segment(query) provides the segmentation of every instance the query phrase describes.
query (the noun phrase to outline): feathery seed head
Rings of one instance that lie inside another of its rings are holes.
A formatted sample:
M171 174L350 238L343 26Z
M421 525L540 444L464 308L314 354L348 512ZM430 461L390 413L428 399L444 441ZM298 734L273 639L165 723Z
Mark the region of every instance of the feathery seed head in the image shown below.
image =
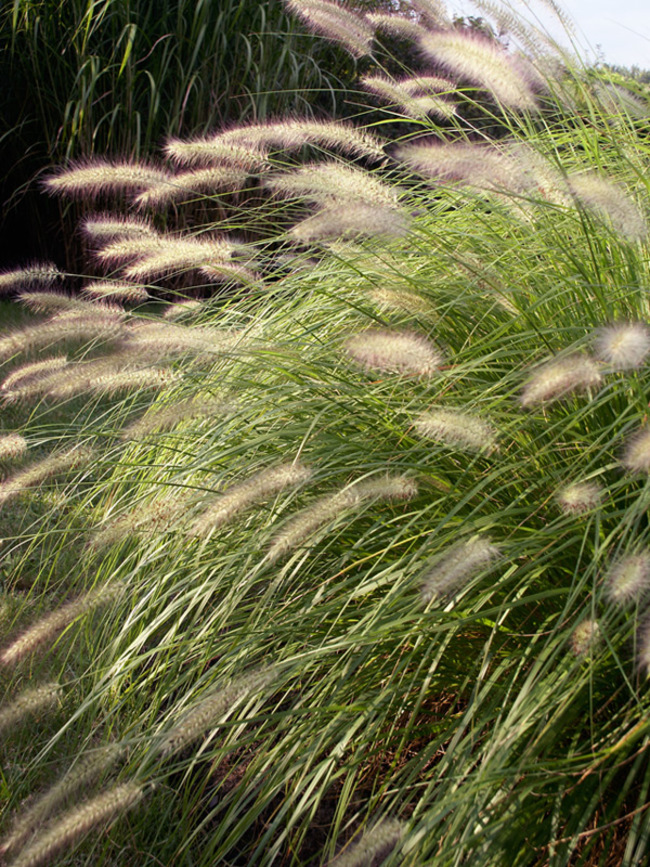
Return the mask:
M580 482L569 484L563 487L557 494L557 502L563 512L569 514L580 514L591 511L600 505L604 491L602 486L597 482Z
M641 99L624 87L619 86L612 83L603 83L596 86L596 93L604 107L607 111L614 115L627 115L633 118L646 118L650 116L650 106L647 101Z
M142 786L133 782L129 782L111 787L93 798L82 802L65 813L55 823L51 824L28 845L21 852L13 863L11 867L37 867L45 863L52 863L53 857L63 850L74 845L96 826L108 824L139 803L145 794Z
M92 784L106 771L113 767L125 752L121 744L113 743L80 759L67 774L33 803L21 812L14 823L9 834L0 843L0 857L22 845L52 816L53 812L72 797Z
M497 433L494 427L475 415L454 410L435 409L421 414L414 421L414 427L421 436L441 442L452 448L458 448L473 451L482 451L493 452L497 447Z
M591 656L600 640L601 631L597 620L590 619L586 619L577 625L572 634L571 639L571 644L572 650L576 657L582 658Z
M312 505L291 518L284 527L273 539L267 553L267 559L271 562L276 562L297 547L307 542L316 531L337 519L340 515L355 509L360 509L363 505L376 500L386 502L407 500L417 495L417 486L413 480L406 476L386 476L358 482L334 493L323 496Z
M133 324L126 333L124 344L125 350L136 353L138 357L146 357L152 359L159 359L179 354L211 357L233 350L242 338L242 333L232 329L221 329L211 326L189 326L162 320L154 321L143 320Z
M416 40L424 33L424 29L415 21L401 15L381 13L365 13L365 19L376 29L401 38Z
M404 835L406 826L396 819L385 819L377 822L369 829L364 832L361 839L340 853L331 863L330 867L364 867L371 865L384 863L386 859L397 846Z
M623 322L601 328L595 334L595 357L617 370L628 370L641 367L650 351L650 330L645 323L637 322Z
M117 265L157 253L164 248L166 240L176 240L157 234L151 235L123 236L107 243L96 253L96 257L100 262Z
M0 654L0 664L5 666L14 665L27 655L32 653L46 642L50 642L70 624L78 618L93 610L100 605L108 603L123 590L120 584L110 584L88 592L64 604L40 619L11 642Z
M217 137L200 138L186 141L174 139L170 140L165 147L165 152L167 156L179 165L200 166L229 166L249 172L260 170L266 165L267 152L261 145L226 143L219 141Z
M63 293L30 290L19 293L18 299L24 306L37 313L50 313L63 312L84 313L88 312L92 314L96 311L98 306ZM115 312L120 308L108 307L108 311Z
M362 202L335 202L334 204L323 207L312 215L294 226L289 233L295 241L306 244L329 239L340 239L367 236L401 237L408 232L408 220L403 212L395 208L366 204Z
M143 416L123 429L120 436L123 440L133 439L137 440L152 434L170 430L182 421L198 418L208 418L212 416L222 416L231 410L232 404L217 399L211 400L188 398L161 408L154 407Z
M395 157L423 176L436 179L443 183L465 184L491 191L520 193L524 191L527 179L521 172L521 168L509 154L495 145L473 144L456 142L445 144L408 144L398 148Z
M308 164L289 172L279 173L268 178L264 182L265 187L279 193L291 196L298 196L319 203L326 203L333 200L356 200L389 208L397 206L397 194L395 189L385 184L370 172L336 162L325 162Z
M5 461L14 459L24 454L27 450L27 442L24 437L15 433L0 436L0 461Z
M61 369L66 366L68 362L66 356L55 356L37 362L33 362L20 366L7 376L0 387L0 391L5 400L10 400L14 390Z
M114 358L102 358L69 366L65 371L55 374L36 384L40 391L51 398L63 400L85 392L111 395L125 390L142 389L159 389L170 385L181 378L181 373L174 370L128 363L118 356Z
M641 671L645 671L646 677L650 676L650 615L645 615L639 625L636 638L638 666Z
M570 175L568 179L570 189L578 203L610 223L613 229L630 242L643 241L648 235L648 226L643 214L621 185L591 172Z
M597 364L589 356L576 354L560 360L547 363L537 368L530 377L523 390L520 401L523 408L527 408L546 403L565 397L574 392L596 387L601 383L602 377Z
M449 17L446 5L442 0L411 0L411 4L419 14L420 17L427 26L435 30L438 28L448 28L452 23Z
M413 93L413 88L410 79L408 86L403 82L392 81L382 76L368 75L361 79L362 86L382 99L399 107L406 116L417 118L431 114L435 114L443 118L448 118L456 114L456 109L453 104L441 97L431 94Z
M0 844L0 855L5 855L25 843L49 818L55 809L65 802L82 788L92 782L115 763L123 751L118 745L112 745L85 760L78 762L73 770L18 816L9 834Z
M245 186L249 174L248 170L226 165L195 169L173 175L166 181L153 183L135 198L134 202L137 207L153 207L165 205L175 201L195 197L199 192L207 195L221 191L228 191L237 190Z
M324 0L286 0L287 7L313 30L342 45L355 57L360 58L371 53L371 47L374 34L374 27L363 17L335 3Z
M187 315L198 311L204 306L202 301L196 300L186 300L171 303L169 307L166 308L163 314L163 318L167 320L175 320L183 317Z
M175 529L182 525L192 493L189 489L172 489L171 492L155 498L146 504L140 504L130 511L106 522L93 534L89 544L91 548L98 550L120 543L135 536L142 537Z
M308 145L313 145L340 150L354 156L378 158L382 160L385 156L382 144L377 138L349 124L332 121L302 120L285 119L281 121L237 127L219 134L212 139L215 143L227 145L245 145L250 147L275 146L287 149L299 148Z
M650 551L646 550L627 555L620 558L612 564L605 578L605 587L607 598L613 603L623 605L638 601L650 591Z
M147 301L150 297L146 287L124 281L114 280L98 280L83 287L81 291L83 296L95 299L108 300L134 304L143 303Z
M16 496L20 495L30 488L41 484L53 476L69 471L89 462L94 454L87 446L77 445L71 448L51 455L23 469L0 483L0 506Z
M246 480L233 485L220 495L194 523L190 530L191 535L202 536L229 523L244 511L289 487L295 487L303 484L311 478L312 473L310 469L297 463L291 463L265 469Z
M629 439L625 447L621 463L624 468L633 473L646 473L650 472L650 426L644 426L634 435Z
M445 554L437 559L434 565L426 573L422 585L421 596L424 603L441 598L450 598L456 595L475 575L488 569L500 555L500 550L486 537L474 537L455 545Z
M53 263L44 263L42 264L35 264L24 268L0 272L0 294L8 293L21 288L37 285L49 285L65 276Z
M195 707L189 710L177 724L162 739L159 750L164 757L177 752L216 726L232 709L235 704L245 697L262 691L276 680L279 673L277 667L271 667L254 671L224 686L219 685L202 698Z
M110 162L106 160L97 160L84 163L80 163L62 171L46 180L45 188L52 193L91 198L107 192L138 192L153 183L165 181L169 175L166 171L143 163L127 162Z
M370 329L347 340L345 348L351 357L369 371L377 370L400 374L430 377L437 373L443 361L442 356L436 347L422 335L410 332L400 332L383 329Z
M115 215L103 214L88 217L82 221L81 227L83 234L91 240L103 242L126 238L156 237L158 234L149 221L132 217L126 217Z
M177 272L202 266L232 264L231 257L242 250L242 246L220 237L204 238L199 239L191 238L167 238L155 249L140 256L135 262L124 269L124 276L131 279L142 280L152 279L168 272Z
M0 733L20 723L24 718L52 708L58 703L62 689L57 682L51 682L46 684L26 690L11 702L0 707Z
M425 33L420 38L419 43L423 52L454 74L489 92L499 104L507 108L522 111L533 111L537 108L535 97L529 81L517 68L500 44L486 38L458 30L451 29Z

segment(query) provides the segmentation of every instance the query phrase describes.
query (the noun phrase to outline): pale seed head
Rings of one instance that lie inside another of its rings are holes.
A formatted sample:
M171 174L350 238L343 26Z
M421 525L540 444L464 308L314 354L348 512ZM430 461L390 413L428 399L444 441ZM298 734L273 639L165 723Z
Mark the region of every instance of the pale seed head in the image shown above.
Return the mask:
M470 451L482 451L493 452L497 447L497 433L494 427L479 417L471 414L454 410L435 409L419 415L413 422L415 430L423 437L443 443L452 448L458 448Z
M633 473L646 473L650 472L650 427L647 426L642 428L631 437L626 444L621 462L622 466L629 471Z
M569 514L580 514L594 510L600 505L604 492L602 486L597 482L579 482L569 484L560 489L557 495L557 502L563 512Z
M615 561L608 570L605 580L605 589L608 599L613 603L623 605L638 601L650 592L650 551L646 550L632 554L628 554Z
M645 323L637 322L623 322L601 328L595 333L594 349L596 357L617 370L628 370L638 368L642 366L650 352L650 330Z
M567 396L577 391L582 391L599 386L602 380L601 373L597 364L589 356L576 354L557 361L553 361L538 367L530 377L524 388L520 399L522 407L529 408L542 404L548 403Z
M382 329L370 329L347 340L345 348L351 357L369 371L377 370L386 372L424 377L435 376L443 362L441 352L426 338L413 332L400 332Z

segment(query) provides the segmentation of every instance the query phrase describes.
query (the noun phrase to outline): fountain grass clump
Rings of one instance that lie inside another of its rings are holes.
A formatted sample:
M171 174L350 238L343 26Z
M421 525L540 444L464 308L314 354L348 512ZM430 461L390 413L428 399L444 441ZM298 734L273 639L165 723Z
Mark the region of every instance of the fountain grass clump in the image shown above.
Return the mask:
M375 64L364 86L389 103L373 128L291 117L169 143L170 162L142 169L106 161L60 170L49 187L88 202L86 220L102 281L114 281L124 305L100 292L53 303L41 320L2 337L5 400L25 421L2 434L28 446L4 451L0 499L16 510L54 491L62 498L41 526L27 521L4 546L14 557L0 660L10 731L3 742L8 820L3 844L17 864L57 863L272 864L637 864L647 857L648 724L648 346L648 123L579 64L531 24L510 18L525 55L447 21L440 6L418 0L407 15L362 15L325 1L291 0L306 24ZM391 77L383 64L382 32L398 33L419 48L422 68ZM22 300L45 311L34 265ZM63 431L48 421L67 401L75 421ZM133 210L108 210L117 179ZM175 208L195 216L192 231L174 230ZM208 173L188 180L187 165L215 171L211 190ZM28 581L29 591L18 605L12 589ZM164 297L165 316L144 297ZM224 191L220 170L237 168Z

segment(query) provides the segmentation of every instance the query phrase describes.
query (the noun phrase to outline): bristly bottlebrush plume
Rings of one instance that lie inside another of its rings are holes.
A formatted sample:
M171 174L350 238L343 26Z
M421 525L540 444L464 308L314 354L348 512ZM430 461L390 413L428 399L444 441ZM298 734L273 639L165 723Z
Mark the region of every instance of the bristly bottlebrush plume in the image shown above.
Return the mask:
M12 399L11 395L14 390L50 374L63 368L68 364L68 360L66 356L54 356L40 361L28 363L20 366L7 376L0 386L3 399L8 400Z
M629 370L641 367L650 352L650 328L643 322L622 322L600 328L595 334L594 351L597 359L601 360L616 370Z
M294 549L305 544L316 531L334 521L341 515L352 510L360 510L365 504L377 501L390 503L410 500L416 496L418 491L416 483L411 479L404 476L388 476L356 483L334 493L321 497L316 503L300 512L288 521L284 527L273 539L267 553L267 559L271 562L275 562L288 554Z
M323 207L311 216L296 224L289 232L290 237L297 242L306 244L334 239L369 237L403 237L408 230L408 219L406 213L391 207L382 207L354 201L348 202L338 201L331 205Z
M17 289L39 285L44 285L48 286L65 276L53 263L43 263L41 264L35 264L24 268L0 272L0 295L11 292Z
M0 706L0 733L14 727L26 718L51 709L58 704L61 693L61 686L55 682L50 682L25 691L12 701Z
M134 304L143 303L149 300L150 296L146 288L142 286L124 281L98 280L83 287L81 291L82 296L90 298L110 301L113 300L118 302Z
M112 583L87 592L62 605L41 618L12 641L0 653L0 664L7 666L14 665L27 655L32 653L46 642L50 643L54 641L59 634L76 619L92 611L101 605L108 604L122 592L122 585Z
M228 166L249 172L259 171L267 165L267 150L260 145L227 143L218 140L218 133L216 137L207 137L187 140L171 139L165 146L165 154L178 165L195 166Z
M294 170L269 176L263 183L264 187L285 195L301 197L319 203L325 203L332 200L352 201L356 200L381 207L396 207L398 203L398 191L392 186L386 185L370 172L336 162L323 162L304 165Z
M622 466L632 473L646 473L650 472L650 426L645 426L632 435L626 444L621 461Z
M571 637L571 647L575 656L579 658L583 658L591 656L596 648L600 641L601 633L600 627L597 620L589 619L585 619L575 627Z
M345 348L349 355L369 372L376 370L393 373L423 377L433 377L439 370L443 362L442 355L435 345L423 336L412 332L401 332L384 329L370 329L348 339L345 344Z
M92 536L88 546L96 550L108 547L138 536L143 537L147 535L162 533L182 528L193 493L191 489L172 488L170 492L144 503L112 520L106 521Z
M467 185L486 190L500 192L523 193L530 182L512 155L496 144L473 144L461 142L444 144L436 143L408 144L398 148L395 154L396 158L424 177L435 179L441 183Z
M119 437L124 440L132 439L136 440L141 439L151 434L155 434L167 431L184 421L199 418L221 417L232 411L233 404L224 400L197 397L180 400L163 407L154 406L143 416L125 427Z
M605 580L605 590L607 598L613 603L623 605L639 601L650 592L650 551L645 550L624 556L615 561L608 570Z
M280 493L287 488L302 485L312 477L312 470L297 463L289 463L265 469L246 480L235 484L219 495L215 500L192 525L190 533L197 536L203 536L233 520L244 511L272 496Z
M124 351L141 359L157 360L176 355L186 354L190 356L212 358L221 354L234 351L242 345L244 333L233 329L222 329L212 326L188 326L163 320L153 321L142 320L135 323L126 331L123 346Z
M37 867L45 863L53 863L52 859L63 850L73 846L97 826L104 827L115 820L122 814L136 806L144 796L143 786L133 782L119 784L72 808L48 826L23 849L12 863L12 867Z
M131 363L119 356L102 358L87 362L80 362L35 383L33 388L27 389L32 393L42 393L51 398L62 400L84 393L90 393L112 395L124 391L146 389L159 389L167 387L180 379L182 375L179 371L136 363ZM23 397L30 396L23 391Z
M441 0L410 0L411 4L419 14L419 18L430 28L435 31L441 28L446 28L452 23L449 16L446 4Z
M90 461L93 456L92 450L84 445L77 445L71 448L51 455L31 465L0 482L0 506L31 488L41 484L54 476L77 468Z
M173 302L163 311L163 318L167 320L173 320L180 319L188 315L195 313L204 307L204 303L199 300L192 299L183 301Z
M365 19L377 30L382 31L394 36L415 41L421 35L426 32L424 28L414 20L397 14L377 13L365 13Z
M382 142L374 136L351 125L333 121L302 120L286 119L280 121L236 127L216 135L213 140L216 144L231 145L245 145L251 147L270 147L274 145L281 148L290 149L311 145L340 150L352 156L384 159L385 155Z
M158 237L158 233L149 221L132 217L126 217L119 215L101 214L85 218L81 224L82 231L85 236L94 241L106 242L122 238Z
M360 58L371 53L371 47L374 34L374 27L363 17L336 3L325 0L285 0L288 9L302 19L309 27L327 38L339 43L349 51L355 58Z
M216 726L222 718L228 714L236 703L249 695L261 692L278 678L278 669L273 666L254 671L224 685L219 684L208 693L173 726L161 739L159 750L164 757L177 752Z
M360 82L363 87L389 104L397 106L403 114L415 118L421 118L433 113L443 119L456 115L456 108L452 103L442 97L431 94L414 93L411 78L407 87L404 82L394 81L381 76L367 75Z
M639 669L645 672L646 677L650 676L650 614L646 614L642 619L637 629L636 639L637 651L637 660Z
M413 422L414 429L423 437L443 443L449 447L472 451L485 451L491 453L497 448L497 432L493 426L476 415L454 410L436 409L420 414Z
M593 212L601 218L609 222L614 230L630 242L642 241L648 236L648 225L643 214L622 186L593 172L574 174L569 176L568 180L571 191L577 200L584 208Z
M140 193L134 200L134 204L139 207L154 207L163 206L174 201L196 199L198 194L202 194L202 198L223 191L229 191L238 190L245 186L250 173L250 171L232 166L224 165L197 169L173 175L166 181L153 183Z
M166 238L161 241L157 248L143 254L132 264L124 268L123 274L126 278L138 280L153 279L169 272L177 272L209 265L233 265L233 256L244 251L246 247L221 237L204 237L198 238Z
M547 363L537 368L530 377L524 388L520 399L522 407L529 408L542 404L548 403L567 396L576 391L582 391L599 386L602 380L602 375L596 362L587 355L575 354L559 360Z
M50 788L34 802L19 813L8 834L0 843L0 856L5 855L25 843L52 815L58 809L81 791L87 792L88 787L114 766L123 755L125 751L122 745L114 743L93 752L78 760L72 769L67 772L60 781Z
M633 118L647 118L650 114L650 106L648 102L631 93L627 88L608 82L596 85L596 93L607 112L616 115L627 115Z
M500 105L507 108L520 111L534 111L537 107L535 96L529 81L516 66L512 58L508 55L499 42L464 31L452 29L426 33L420 37L419 43L423 52L452 73L489 92Z
M65 312L82 315L87 313L92 316L103 310L109 313L123 314L122 308L117 305L113 305L91 302L59 292L27 290L18 294L18 301L33 312L50 314L60 312Z
M150 165L134 162L112 162L105 160L96 160L72 166L45 180L45 188L52 193L91 198L102 194L119 192L136 193L153 183L165 181L169 176L168 172Z
M366 865L382 864L385 860L395 849L404 835L406 828L404 824L395 819L385 819L377 822L370 828L363 833L361 839L347 847L330 863L330 867L366 867Z
M95 254L98 261L110 265L120 265L157 253L165 248L166 242L172 242L179 240L173 236L156 235L139 235L119 237L106 243Z
M473 577L491 567L500 555L500 549L487 537L474 537L453 546L447 553L443 554L425 574L422 585L421 596L424 603L443 598L451 598L461 591Z
M11 332L0 340L0 360L20 353L37 350L59 342L73 342L80 343L92 341L105 342L114 340L121 334L123 316L108 309L98 306L93 310L93 305L89 305L83 312L75 310L58 313L46 321Z
M600 506L604 492L602 485L597 482L578 482L576 483L571 483L561 488L557 495L557 502L561 510L567 514L581 514L594 510Z
M24 437L19 434L13 433L0 436L0 461L12 460L21 456L27 451L27 442Z

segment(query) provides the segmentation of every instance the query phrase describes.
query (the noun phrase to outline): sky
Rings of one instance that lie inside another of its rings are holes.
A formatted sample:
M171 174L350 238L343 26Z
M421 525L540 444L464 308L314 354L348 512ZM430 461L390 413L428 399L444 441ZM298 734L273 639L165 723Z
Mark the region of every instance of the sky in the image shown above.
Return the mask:
M598 48L606 63L630 67L636 65L644 69L650 69L650 0L559 0L559 4L576 23L579 43L588 53L590 59L596 59ZM477 14L468 0L452 0L450 6L464 14ZM566 43L566 37L560 37L561 29L553 28L553 34ZM542 3L537 2L534 7L543 9ZM544 17L545 21L551 22L551 17Z

